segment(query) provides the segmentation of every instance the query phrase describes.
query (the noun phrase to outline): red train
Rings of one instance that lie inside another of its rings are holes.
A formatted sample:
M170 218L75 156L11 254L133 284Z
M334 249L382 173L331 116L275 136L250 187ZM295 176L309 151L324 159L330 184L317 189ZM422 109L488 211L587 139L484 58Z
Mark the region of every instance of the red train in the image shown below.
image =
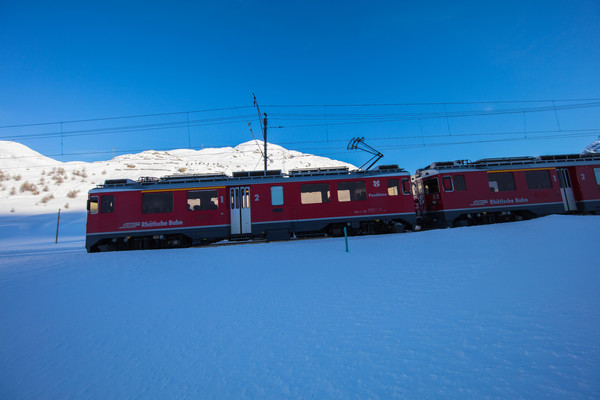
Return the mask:
M416 209L420 220L427 226L460 226L525 219L543 215L569 212L598 213L600 209L600 154L587 154L585 155L562 155L531 157L485 159L473 162L463 161L437 162L417 171L412 178L416 202Z
M373 171L350 171L346 168L334 168L293 170L286 174L276 171L239 172L230 177L223 175L172 176L159 179L143 178L137 181L128 180L109 180L89 192L86 234L86 247L89 252L113 250L182 247L213 242L225 239L252 238L260 237L269 240L289 239L293 235L306 235L317 233L341 235L345 226L350 234L394 232L413 227L416 221L409 173L393 165L380 167Z
M302 169L283 174L279 171L236 172L231 176L213 174L129 180L109 180L89 192L86 237L86 247L89 252L115 250L180 247L210 243L226 239L263 238L269 240L281 240L296 236L316 234L342 235L345 226L349 234L366 234L396 232L417 227L417 223L427 227L460 226L525 219L543 215L568 212L600 213L600 155L589 154L491 159L472 161L437 162L417 171L414 176L396 166L382 166L373 171L350 171L346 168Z

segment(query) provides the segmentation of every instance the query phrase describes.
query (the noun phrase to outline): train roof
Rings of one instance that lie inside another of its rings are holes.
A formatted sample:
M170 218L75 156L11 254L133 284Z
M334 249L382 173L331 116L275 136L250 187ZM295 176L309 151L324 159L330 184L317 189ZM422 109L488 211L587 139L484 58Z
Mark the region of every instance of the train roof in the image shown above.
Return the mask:
M332 178L338 178L343 179L364 176L375 176L400 172L404 173L408 171L395 165L383 165L373 170L351 170L347 167L307 168L290 170L286 174L280 170L240 171L234 172L230 175L219 173L170 175L159 178L153 177L142 177L137 180L125 179L111 179L91 190L102 189L149 189L157 185L185 185L189 184L210 185L215 183L228 185L250 180L254 183L259 183L271 181L286 181L290 179L297 180Z
M547 166L562 166L588 164L595 161L596 162L600 161L600 154L591 153L589 154L575 154L553 155L546 155L534 157L527 156L521 157L491 158L487 158L475 161L466 160L462 160L435 162L427 166L416 171L416 175L420 175L424 171L438 170L443 170L486 169L499 169L508 167L517 168L523 168Z

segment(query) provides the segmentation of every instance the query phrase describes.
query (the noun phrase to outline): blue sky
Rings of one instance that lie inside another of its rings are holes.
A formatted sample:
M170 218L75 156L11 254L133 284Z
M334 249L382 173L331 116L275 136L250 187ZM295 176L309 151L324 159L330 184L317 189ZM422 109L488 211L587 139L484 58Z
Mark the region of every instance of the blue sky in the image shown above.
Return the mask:
M269 115L269 140L288 148L335 158L359 165L369 158L366 154L345 149L350 138L363 135L368 143L386 155L381 163L396 163L411 170L439 160L579 152L600 134L600 4L596 1L515 1L493 2L402 1L344 2L315 1L293 2L258 1L176 2L20 2L0 0L0 139L15 140L62 161L107 159L121 152L161 149L232 146L253 139L247 124L251 121L254 134L260 135L258 119L251 103L255 91L262 111ZM169 115L77 122L73 121L153 114ZM63 121L46 125L9 127L19 125ZM305 104L311 107L273 107Z

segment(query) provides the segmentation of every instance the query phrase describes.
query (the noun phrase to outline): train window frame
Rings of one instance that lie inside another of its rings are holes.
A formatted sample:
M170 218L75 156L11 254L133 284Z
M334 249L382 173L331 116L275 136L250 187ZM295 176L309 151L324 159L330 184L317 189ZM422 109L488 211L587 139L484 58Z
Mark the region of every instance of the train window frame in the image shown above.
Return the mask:
M271 186L270 190L271 194L271 205L274 206L279 206L284 205L284 199L283 186Z
M527 187L530 190L537 190L552 189L552 183L549 170L532 170L530 171L525 171L525 175Z
M169 213L173 212L173 191L161 191L159 192L150 192L142 193L142 214L154 214Z
M452 192L454 191L454 187L452 179L452 176L443 176L442 179L442 183L443 191L446 192ZM449 183L449 186L447 186L447 183Z
M513 172L509 171L504 171L500 172L488 172L488 181L490 192L499 193L497 192L515 191L516 187ZM497 179L491 179L495 177Z
M454 191L465 191L467 190L466 185L466 179L465 175L461 174L457 175L453 175L453 183Z
M187 191L186 197L187 210L195 212L198 211L202 211L215 210L219 208L219 195L217 189L198 189ZM199 200L198 204L196 204L195 200Z
M438 177L432 177L424 180L423 183L424 194L428 195L432 194L436 194L440 192L439 180ZM433 190L430 190L428 184L431 182L435 182L435 185L433 186Z
M330 190L329 183L305 183L301 185L300 192L301 204L320 204L329 203L331 200L331 194Z
M594 170L595 177L597 185L600 185L600 168L596 168L592 169Z
M389 179L388 178L387 183L388 196L398 196L400 192L400 184L398 179Z
M110 213L114 212L114 204L115 202L114 195L104 195L101 197L100 204L100 212L103 213Z
M402 193L405 195L412 195L412 185L409 178L403 178L401 181Z
M97 214L99 211L99 196L90 196L90 197L87 203L87 209L89 214ZM95 206L91 205L95 204Z
M363 201L367 200L366 185L364 181L341 181L336 183L338 202L346 202Z

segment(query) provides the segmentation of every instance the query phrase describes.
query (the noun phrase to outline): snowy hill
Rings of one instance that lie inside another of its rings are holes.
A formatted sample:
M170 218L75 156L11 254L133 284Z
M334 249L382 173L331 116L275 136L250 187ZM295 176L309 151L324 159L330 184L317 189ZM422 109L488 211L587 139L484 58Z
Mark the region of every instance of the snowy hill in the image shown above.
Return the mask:
M594 399L600 394L600 270L597 258L600 216L552 216L524 222L431 231L349 238L350 252L346 254L342 238L183 249L87 254L83 245L85 212L64 214L58 245L54 244L56 215L0 216L0 234L4 239L0 254L0 399Z
M42 213L55 212L59 209L84 210L88 190L108 179L130 178L135 180L143 176L161 177L167 175L205 173L223 173L230 174L234 171L244 171L259 170L263 168L263 161L260 144L254 141L243 143L233 148L210 148L197 151L185 149L169 151L146 151L136 154L121 155L110 160L90 163L80 162L63 163L44 156L19 143L4 141L0 141L0 214L15 213L37 214ZM269 160L268 169L280 169L284 172L296 168L346 166L352 169L357 168L344 162L290 150L276 145L269 145L268 150Z

